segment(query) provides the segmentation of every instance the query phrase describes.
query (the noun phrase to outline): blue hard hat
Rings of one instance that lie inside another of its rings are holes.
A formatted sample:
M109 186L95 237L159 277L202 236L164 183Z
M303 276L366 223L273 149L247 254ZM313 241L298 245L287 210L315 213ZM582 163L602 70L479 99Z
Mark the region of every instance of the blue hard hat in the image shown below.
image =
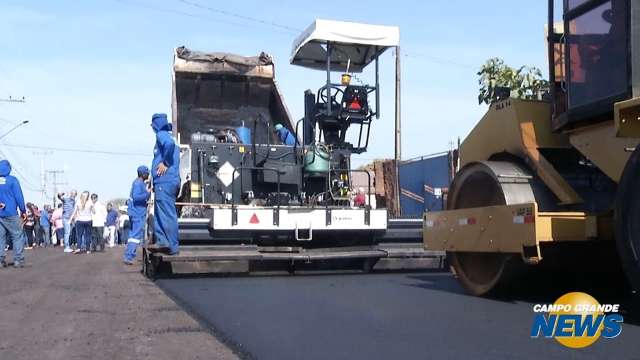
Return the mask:
M139 175L149 174L150 172L148 167L144 165L142 165L138 167L137 170L138 175L141 176Z
M152 119L151 126L155 132L162 130L170 131L172 128L171 124L168 121L167 115L163 113L156 113L152 115Z

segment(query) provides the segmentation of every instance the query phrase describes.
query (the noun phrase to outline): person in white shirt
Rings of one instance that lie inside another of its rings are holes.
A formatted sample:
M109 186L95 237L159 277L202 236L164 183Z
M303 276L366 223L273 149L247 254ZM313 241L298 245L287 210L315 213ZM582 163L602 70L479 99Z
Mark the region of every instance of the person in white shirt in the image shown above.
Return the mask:
M91 200L93 204L92 217L91 249L93 251L97 251L104 252L105 246L105 232L104 228L107 216L107 209L105 205L98 200L98 195L94 193L91 196Z
M74 210L70 220L75 223L77 247L73 254L90 253L91 234L92 222L93 204L89 199L89 191L85 191L81 194L79 202L76 202Z
M121 206L118 222L118 245L125 245L128 239L130 226L130 220L128 215L126 211L126 206L123 210Z

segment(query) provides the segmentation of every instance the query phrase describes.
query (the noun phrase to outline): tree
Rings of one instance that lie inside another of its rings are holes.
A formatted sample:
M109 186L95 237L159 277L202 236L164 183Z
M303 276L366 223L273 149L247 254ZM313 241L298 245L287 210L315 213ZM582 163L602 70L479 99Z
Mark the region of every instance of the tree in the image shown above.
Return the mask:
M549 82L542 78L542 73L539 68L533 67L523 66L518 69L513 68L505 64L503 60L498 58L491 58L483 65L478 73L479 93L478 100L480 104L484 103L489 104L500 98L500 90L506 88L510 93L510 97L521 99L536 100L541 99L544 93L549 91Z

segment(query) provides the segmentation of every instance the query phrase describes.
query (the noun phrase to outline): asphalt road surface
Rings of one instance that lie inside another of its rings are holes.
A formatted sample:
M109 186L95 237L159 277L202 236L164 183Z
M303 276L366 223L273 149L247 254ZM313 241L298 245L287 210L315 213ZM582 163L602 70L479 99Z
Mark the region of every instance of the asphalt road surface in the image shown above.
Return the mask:
M621 335L614 339L600 339L591 347L577 350L563 347L553 339L531 338L529 334L533 316L532 305L539 302L551 303L568 289L550 289L547 295L520 294L508 299L490 299L467 296L450 274L438 272L421 273L349 274L162 279L155 282L171 297L216 334L218 338L246 358L271 359L550 359L640 359L640 328L632 317L636 312L625 305L625 321Z
M236 355L212 336L210 332L187 314L150 281L139 273L140 266L123 266L121 259L124 248L118 247L99 253L76 255L66 254L59 248L26 250L27 267L21 269L5 268L0 270L0 360L85 360L124 360L131 359L140 360L237 359Z

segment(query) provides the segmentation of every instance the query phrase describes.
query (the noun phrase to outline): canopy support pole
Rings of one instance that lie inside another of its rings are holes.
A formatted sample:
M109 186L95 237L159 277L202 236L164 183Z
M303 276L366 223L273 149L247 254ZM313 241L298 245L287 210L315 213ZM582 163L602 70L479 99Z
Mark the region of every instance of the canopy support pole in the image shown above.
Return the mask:
M395 65L396 67L395 90L395 166L396 186L395 190L396 194L395 209L395 214L399 216L401 211L400 200L400 186L399 169L401 158L401 63L400 46L396 46L396 61Z
M375 47L375 52L376 56L375 63L375 79L376 95L375 99L376 103L376 119L380 119L380 97L379 76L379 56L380 56L379 52L378 47Z
M331 51L332 53L331 43L327 42L327 49L326 51L327 57L326 61L327 65L327 77L326 84L327 102L326 115L329 116L331 115L332 111L331 107L332 103L331 98Z

